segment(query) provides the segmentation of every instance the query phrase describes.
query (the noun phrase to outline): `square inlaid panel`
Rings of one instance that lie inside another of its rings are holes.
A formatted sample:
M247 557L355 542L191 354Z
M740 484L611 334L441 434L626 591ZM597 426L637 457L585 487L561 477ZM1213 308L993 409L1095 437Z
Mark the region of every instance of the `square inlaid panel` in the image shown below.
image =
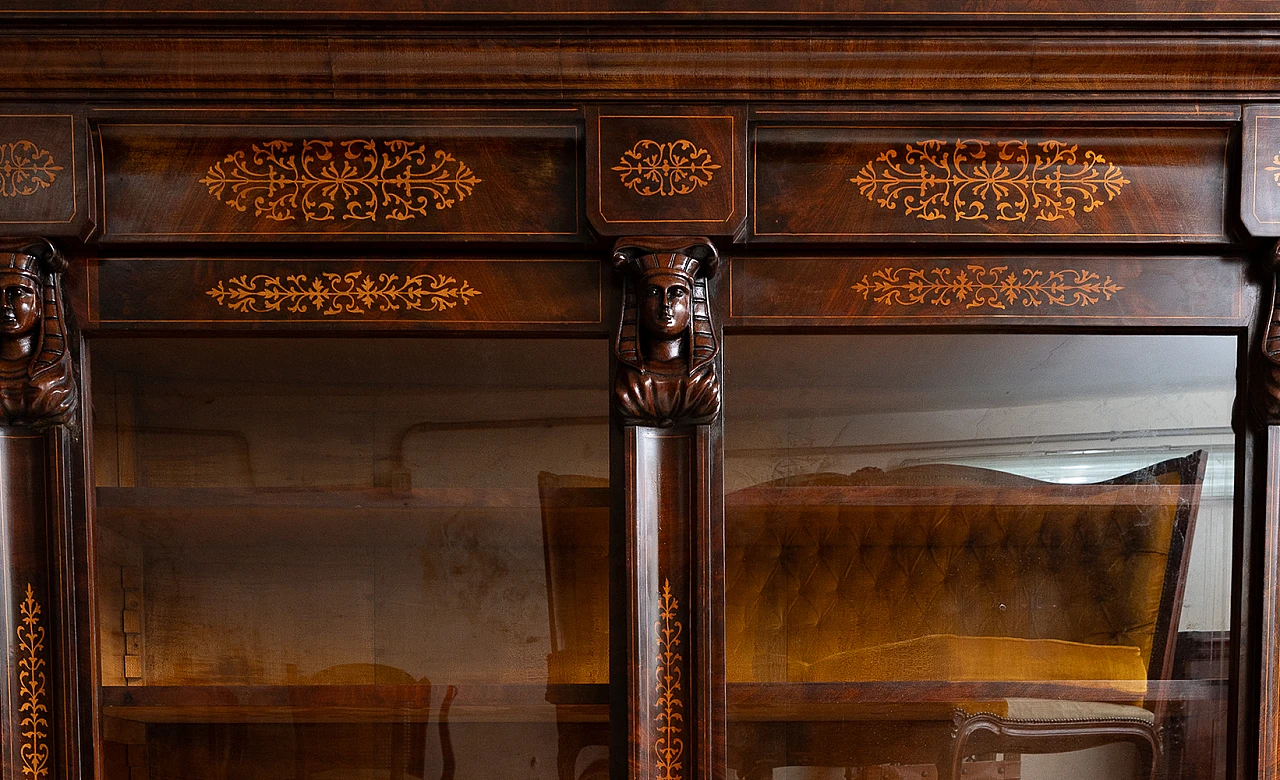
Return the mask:
M745 118L741 110L710 107L683 107L677 111L658 108L603 108L588 112L588 190L591 222L601 234L614 235L642 232L648 234L706 233L732 234L744 218L744 182Z

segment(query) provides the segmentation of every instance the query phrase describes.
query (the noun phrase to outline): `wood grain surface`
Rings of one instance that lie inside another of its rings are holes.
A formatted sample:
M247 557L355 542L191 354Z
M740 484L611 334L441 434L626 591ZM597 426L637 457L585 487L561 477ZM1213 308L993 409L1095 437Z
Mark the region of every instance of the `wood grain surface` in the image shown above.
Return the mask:
M926 257L733 257L728 267L729 323L759 327L786 327L823 324L878 325L902 324L997 323L1088 325L1145 323L1184 327L1241 324L1249 315L1241 293L1247 263L1238 259L1207 257L1151 257L1143 258L1056 256L1051 258L979 256Z
M96 152L100 161L101 239L108 242L170 240L251 241L329 238L443 240L563 241L582 237L579 126L572 120L531 117L517 122L496 117L483 120L420 120L421 124L384 125L371 123L311 125L219 124L199 116L182 123L145 124L101 123L96 128Z
M553 327L603 333L603 265L594 259L420 260L224 259L111 258L93 260L88 267L87 312L96 327L131 329L156 327L255 329L288 327L358 330L372 328L438 328L494 330L538 330Z

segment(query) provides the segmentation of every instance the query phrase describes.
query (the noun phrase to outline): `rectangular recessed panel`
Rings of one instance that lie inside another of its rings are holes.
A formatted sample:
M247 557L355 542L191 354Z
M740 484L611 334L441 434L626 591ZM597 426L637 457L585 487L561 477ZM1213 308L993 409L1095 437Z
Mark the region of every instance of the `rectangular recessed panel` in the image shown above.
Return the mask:
M167 124L100 124L97 143L100 156L103 240L278 240L330 238L399 238L450 240L561 240L580 236L579 126L572 121L518 123L498 118L491 122L462 120L455 124L342 125Z
M871 257L733 258L729 265L730 323L759 325L793 325L819 322L858 324L949 323L1011 320L1038 323L1201 325L1205 324L1242 324L1245 262L1214 257L1159 257L1131 259L1070 256L1072 257L989 257Z
M1179 241L1225 242L1226 156L1228 128L1132 128L908 127L759 125L754 136L754 207L752 237L769 241L926 240Z
M131 327L161 324L241 328L290 326L352 328L368 327L537 328L552 325L600 329L602 321L601 263L594 260L521 259L517 260L404 260L266 259L234 260L121 258L95 260L90 267L89 302L90 320L104 327Z

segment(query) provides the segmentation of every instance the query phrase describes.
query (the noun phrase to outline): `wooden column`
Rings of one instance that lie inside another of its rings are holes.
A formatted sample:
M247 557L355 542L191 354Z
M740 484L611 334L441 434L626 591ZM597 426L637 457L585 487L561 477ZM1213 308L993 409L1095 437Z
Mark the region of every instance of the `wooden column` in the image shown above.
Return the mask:
M0 721L3 725L4 778L49 778L52 765L51 680L52 659L50 566L48 532L46 434L8 427L0 429L0 551L4 562L3 591L7 596L3 607L4 667L7 694L0 704Z
M60 495L60 469L51 466L56 427L68 419L76 403L75 385L66 344L60 288L64 260L46 240L0 241L0 552L3 575L3 663L5 694L0 700L0 748L4 780L40 780L57 777L56 710L55 648L59 633L55 629L59 601L53 585L51 552L56 496Z
M614 256L617 267L625 274L622 313L616 346L615 415L617 422L613 481L616 499L612 539L616 560L627 561L613 587L612 658L615 682L625 676L625 686L613 686L614 776L648 780L679 780L724 776L724 668L721 636L722 590L716 582L723 560L723 515L719 501L719 335L711 319L707 281L719 262L713 246L704 238L645 238L619 240Z

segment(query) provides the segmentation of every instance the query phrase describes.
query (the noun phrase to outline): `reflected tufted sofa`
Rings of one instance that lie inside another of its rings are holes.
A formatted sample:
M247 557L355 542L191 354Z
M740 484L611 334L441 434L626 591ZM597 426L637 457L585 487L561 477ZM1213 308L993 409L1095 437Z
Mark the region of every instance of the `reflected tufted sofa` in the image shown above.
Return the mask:
M1125 681L1141 699L1143 679L1163 676L1181 593L1178 586L1203 468L1202 453L1164 462L1099 485L1055 485L995 471L955 466L924 466L891 471L865 470L850 475L817 474L779 480L730 494L726 500L726 642L730 681L832 681L894 679L1065 679Z
M1073 701L1010 696L935 702L931 708L909 708L911 715L946 721L946 735L957 734L953 770L970 751L965 740L991 748L1024 725L1090 721L1115 726L1080 743L1059 727L1043 745L1034 738L1016 742L1020 751L1065 749L1105 741L1107 732L1132 741L1155 761L1157 713L1142 707L1149 679L1169 678L1192 528L1205 466L1203 451L1095 485L1058 485L986 469L956 466L927 466L847 474L820 473L776 480L726 495L725 631L729 683L966 682L1072 681ZM603 594L587 597L561 574L552 577L553 621L592 622L556 630L560 637L578 636L581 646L553 651L553 682L597 680L608 641L593 607L570 615L564 604L602 604ZM583 478L542 475L544 524L608 527L608 506L557 511L548 499L557 489L589 487ZM895 708L868 707L867 719L883 718ZM603 590L605 583L582 579L575 584ZM840 719L862 718L852 706Z

